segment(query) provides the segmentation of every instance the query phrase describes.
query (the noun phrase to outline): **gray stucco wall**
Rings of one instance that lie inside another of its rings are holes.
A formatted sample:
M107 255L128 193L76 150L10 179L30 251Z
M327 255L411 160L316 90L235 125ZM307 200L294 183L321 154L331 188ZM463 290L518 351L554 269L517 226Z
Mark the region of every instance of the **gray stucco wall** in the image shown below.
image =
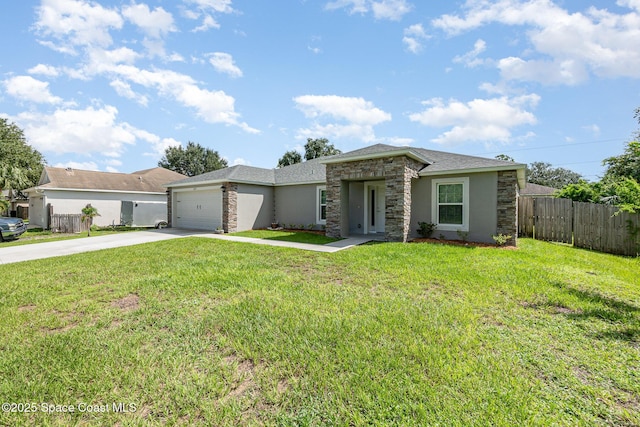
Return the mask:
M237 191L237 231L265 228L270 226L274 215L274 188L270 187L254 185L239 184Z
M469 177L469 241L494 243L491 236L497 233L497 187L498 177L497 172L488 172L465 175L449 175L445 178L461 177ZM412 194L412 208L410 236L414 238L419 237L417 230L419 221L433 222L432 216L432 179L443 179L442 175L437 177L422 177L413 181ZM447 239L461 239L455 231L443 231L435 230L432 236L438 238L441 234Z
M307 184L305 185L296 185L275 187L275 219L279 224L288 227L292 224L300 225L301 224L305 226L317 223L316 216L316 197L317 187L322 184Z

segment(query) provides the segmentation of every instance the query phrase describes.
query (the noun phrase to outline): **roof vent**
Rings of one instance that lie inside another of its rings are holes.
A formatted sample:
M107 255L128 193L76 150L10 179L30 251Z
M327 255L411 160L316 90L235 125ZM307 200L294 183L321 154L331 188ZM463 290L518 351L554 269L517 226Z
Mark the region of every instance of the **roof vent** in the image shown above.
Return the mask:
M68 172L72 172L74 170L70 167L67 167L65 170Z

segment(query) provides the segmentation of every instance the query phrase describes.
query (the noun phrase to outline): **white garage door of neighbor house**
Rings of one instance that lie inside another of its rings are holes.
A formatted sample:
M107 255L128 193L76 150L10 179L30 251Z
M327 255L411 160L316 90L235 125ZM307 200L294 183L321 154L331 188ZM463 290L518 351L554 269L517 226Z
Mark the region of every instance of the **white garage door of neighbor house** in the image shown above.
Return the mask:
M219 227L222 227L222 195L221 190L217 189L208 190L188 191L174 193L176 202L175 213L176 224L177 228L208 230L214 230Z

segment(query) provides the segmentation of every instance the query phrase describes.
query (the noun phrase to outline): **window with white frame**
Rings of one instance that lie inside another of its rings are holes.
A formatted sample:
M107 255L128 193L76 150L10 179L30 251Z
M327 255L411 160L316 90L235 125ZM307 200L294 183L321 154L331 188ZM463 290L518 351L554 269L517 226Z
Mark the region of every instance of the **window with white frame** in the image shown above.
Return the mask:
M316 209L316 224L326 224L326 211L327 207L326 198L326 187L324 186L317 187L316 204L317 208Z
M437 226L437 230L450 231L468 231L469 225L469 180L466 176L462 178L436 179L432 180L432 220Z

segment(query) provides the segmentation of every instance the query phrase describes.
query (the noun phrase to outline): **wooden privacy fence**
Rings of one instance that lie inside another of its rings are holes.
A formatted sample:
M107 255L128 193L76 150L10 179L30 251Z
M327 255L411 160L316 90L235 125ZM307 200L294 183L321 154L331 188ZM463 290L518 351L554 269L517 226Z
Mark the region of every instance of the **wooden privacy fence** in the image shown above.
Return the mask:
M640 215L621 212L616 207L601 204L574 202L569 199L547 198L533 198L523 197L519 199L518 232L519 236L530 237L540 240L559 242L571 244L577 247L608 253L632 256L637 256L640 251Z
M52 214L50 220L50 229L55 232L66 233L77 233L88 230L88 223L81 220L81 214Z

